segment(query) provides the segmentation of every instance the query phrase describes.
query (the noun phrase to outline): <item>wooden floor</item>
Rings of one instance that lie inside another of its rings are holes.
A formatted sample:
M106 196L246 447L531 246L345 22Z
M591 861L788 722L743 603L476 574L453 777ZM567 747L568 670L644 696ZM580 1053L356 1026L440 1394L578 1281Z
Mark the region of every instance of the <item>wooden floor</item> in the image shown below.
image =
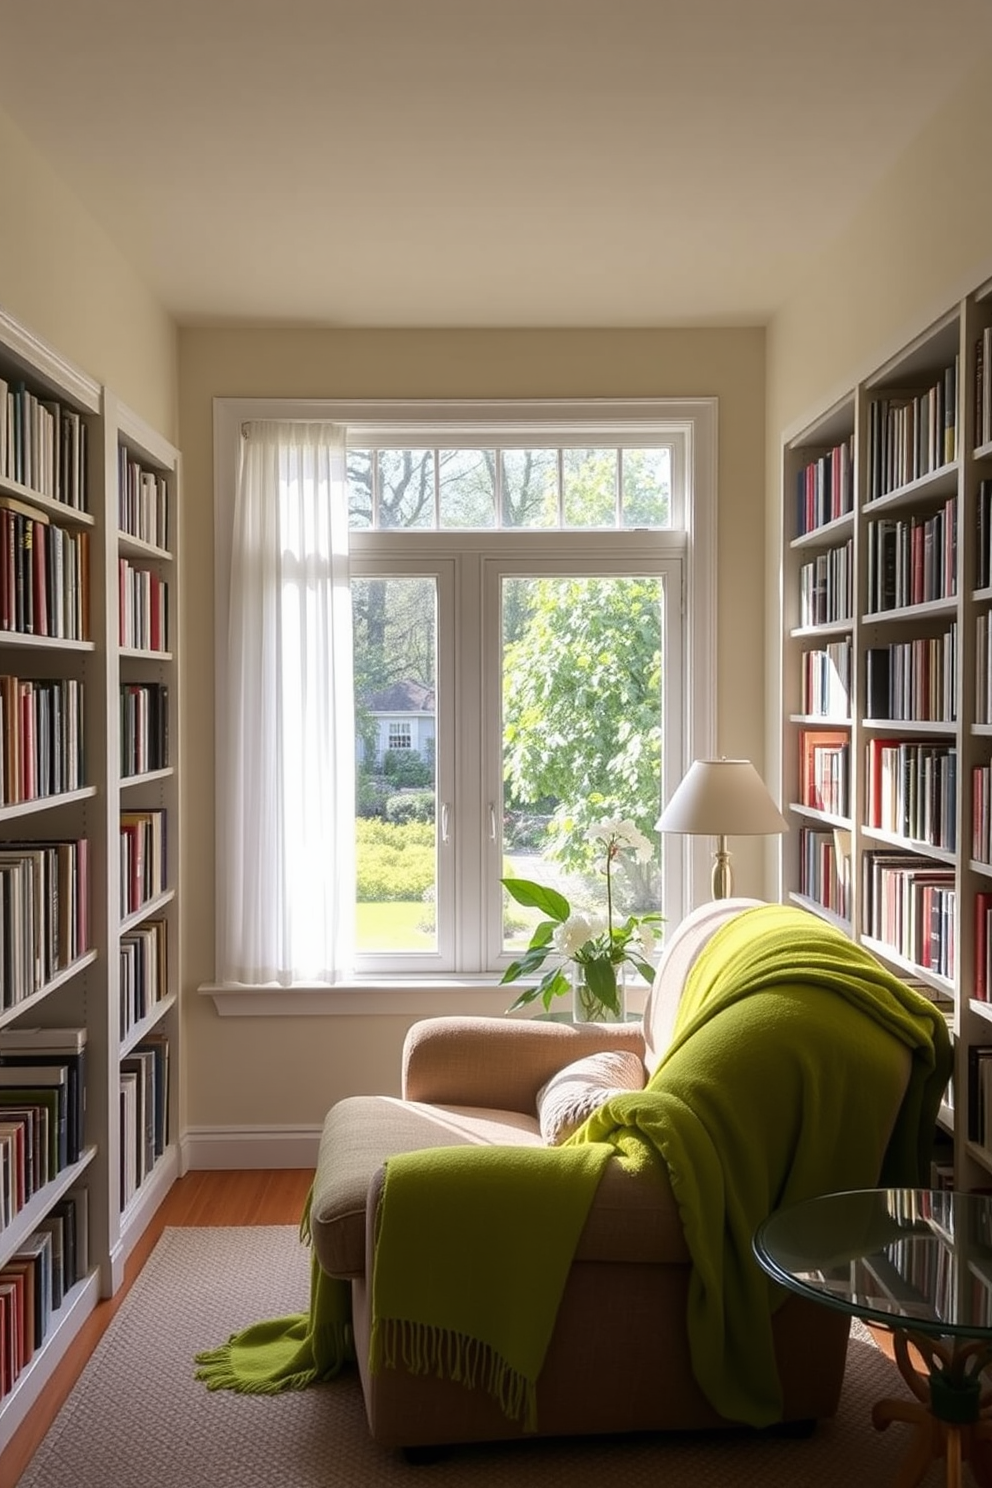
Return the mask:
M298 1170L197 1172L186 1175L175 1183L126 1262L124 1283L112 1300L100 1302L78 1333L41 1398L0 1456L0 1488L13 1488L33 1456L96 1345L166 1226L200 1226L298 1224L314 1171Z

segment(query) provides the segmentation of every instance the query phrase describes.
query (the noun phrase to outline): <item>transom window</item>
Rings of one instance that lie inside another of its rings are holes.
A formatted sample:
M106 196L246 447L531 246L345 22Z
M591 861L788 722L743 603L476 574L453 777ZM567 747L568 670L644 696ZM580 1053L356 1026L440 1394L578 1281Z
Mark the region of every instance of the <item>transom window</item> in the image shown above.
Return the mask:
M663 528L671 527L672 447L664 445L651 448L534 447L522 448L348 448L349 523L354 530L557 529L561 530Z

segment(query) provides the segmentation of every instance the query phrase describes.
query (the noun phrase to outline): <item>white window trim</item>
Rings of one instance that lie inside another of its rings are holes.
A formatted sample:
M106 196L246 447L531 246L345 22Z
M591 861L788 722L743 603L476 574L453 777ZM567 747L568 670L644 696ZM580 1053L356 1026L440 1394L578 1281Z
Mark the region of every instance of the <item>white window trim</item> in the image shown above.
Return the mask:
M477 444L487 424L512 425L523 443L564 442L580 434L583 441L604 442L610 432L649 443L652 435L679 425L684 439L675 446L674 460L685 448L685 481L673 477L673 491L687 490L688 513L673 513L673 520L687 531L685 616L687 621L687 645L683 684L685 720L682 761L666 761L665 799L694 758L712 756L716 746L717 524L717 398L682 399L496 400L372 400L244 398L214 398L214 572L215 618L228 615L230 559L229 535L242 423L253 419L326 420L347 425L352 444L367 434L370 444L392 438L397 444L422 442L427 425L434 445L442 432L449 443ZM477 978L440 973L429 978L404 977L393 981L369 974L332 987L230 988L207 981L197 991L212 998L221 1016L295 1016L376 1014L418 1016L465 1012L465 991L471 990L474 1013L503 1013L507 994L495 974ZM669 843L668 852L681 852L686 907L707 898L710 866L709 839L684 836ZM225 745L221 701L225 694L225 658L222 626L215 623L215 730L218 769ZM681 909L673 904L673 919Z

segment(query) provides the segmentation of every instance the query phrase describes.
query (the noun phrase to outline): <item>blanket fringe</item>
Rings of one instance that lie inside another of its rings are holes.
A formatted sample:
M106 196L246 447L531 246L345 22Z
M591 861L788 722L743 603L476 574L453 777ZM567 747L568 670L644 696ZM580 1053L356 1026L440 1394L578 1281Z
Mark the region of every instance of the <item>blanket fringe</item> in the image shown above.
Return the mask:
M233 1350L230 1343L195 1355L197 1366L194 1377L212 1391L225 1389L247 1394L272 1395L288 1390L303 1390L316 1382L318 1377L317 1369L311 1368L301 1370L294 1374L280 1376L278 1380L261 1378L251 1379L238 1372L233 1364Z
M473 1389L481 1385L511 1420L522 1420L525 1431L533 1432L537 1430L536 1384L514 1369L489 1345L450 1329L399 1319L375 1318L372 1329L369 1360L371 1373L378 1373L383 1368L402 1368L413 1374L432 1374Z

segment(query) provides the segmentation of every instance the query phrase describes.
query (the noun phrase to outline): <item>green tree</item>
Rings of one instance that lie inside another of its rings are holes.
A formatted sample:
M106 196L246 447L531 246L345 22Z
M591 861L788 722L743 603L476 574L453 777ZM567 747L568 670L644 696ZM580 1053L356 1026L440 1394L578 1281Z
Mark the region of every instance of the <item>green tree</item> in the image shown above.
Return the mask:
M526 810L553 803L546 850L568 871L592 871L597 848L586 840L586 831L605 818L631 819L646 836L653 837L660 804L662 612L658 579L604 577L513 581L526 584L530 616L518 638L505 646L503 679L504 773L508 808ZM650 904L650 873L630 888Z

